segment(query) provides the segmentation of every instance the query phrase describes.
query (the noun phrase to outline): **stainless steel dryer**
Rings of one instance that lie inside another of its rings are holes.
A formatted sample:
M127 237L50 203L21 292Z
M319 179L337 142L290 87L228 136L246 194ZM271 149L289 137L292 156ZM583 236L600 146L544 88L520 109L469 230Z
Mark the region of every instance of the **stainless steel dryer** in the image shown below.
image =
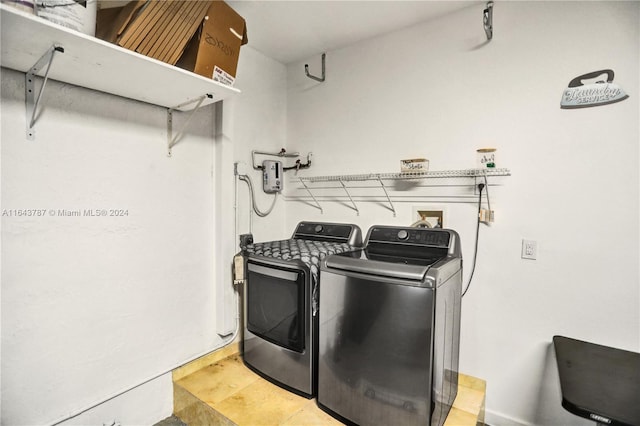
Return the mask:
M329 255L351 251L362 246L362 235L359 226L348 224L300 222L291 239L252 244L242 249L246 262L246 285L244 293L244 319L243 358L246 365L265 378L291 391L310 398L316 395L317 359L317 329L319 270L320 262Z
M452 230L374 226L369 230L364 249L346 256L336 255L327 257L321 266L322 284L320 290L318 381L318 406L344 422L365 425L442 425L457 394L462 267L462 261L458 234Z

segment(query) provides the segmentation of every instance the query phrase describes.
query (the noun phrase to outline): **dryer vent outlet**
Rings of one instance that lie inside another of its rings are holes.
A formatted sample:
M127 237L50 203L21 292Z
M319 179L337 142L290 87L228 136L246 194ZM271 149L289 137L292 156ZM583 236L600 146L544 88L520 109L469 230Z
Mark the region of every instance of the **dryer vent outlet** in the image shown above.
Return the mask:
M414 207L413 212L411 226L415 227L432 228L444 228L444 211L436 208L423 207Z

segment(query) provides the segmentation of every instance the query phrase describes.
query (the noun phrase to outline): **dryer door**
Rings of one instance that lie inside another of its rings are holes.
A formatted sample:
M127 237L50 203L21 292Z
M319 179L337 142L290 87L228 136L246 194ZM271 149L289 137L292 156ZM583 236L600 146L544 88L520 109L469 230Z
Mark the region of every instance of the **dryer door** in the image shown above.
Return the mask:
M305 272L298 269L290 269L278 266L262 264L249 259L248 263L247 292L247 329L254 334L272 343L294 351L302 353L305 349L305 334L304 330L305 322Z

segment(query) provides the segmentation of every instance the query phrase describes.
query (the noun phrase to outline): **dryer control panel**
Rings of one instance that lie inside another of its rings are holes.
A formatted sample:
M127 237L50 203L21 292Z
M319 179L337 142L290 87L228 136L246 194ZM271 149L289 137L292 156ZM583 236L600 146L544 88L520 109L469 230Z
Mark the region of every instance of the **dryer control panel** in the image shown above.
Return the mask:
M316 222L300 222L295 231L293 237L295 239L324 240L325 241L344 242L350 245L358 247L362 246L362 234L360 229L357 225L351 224Z

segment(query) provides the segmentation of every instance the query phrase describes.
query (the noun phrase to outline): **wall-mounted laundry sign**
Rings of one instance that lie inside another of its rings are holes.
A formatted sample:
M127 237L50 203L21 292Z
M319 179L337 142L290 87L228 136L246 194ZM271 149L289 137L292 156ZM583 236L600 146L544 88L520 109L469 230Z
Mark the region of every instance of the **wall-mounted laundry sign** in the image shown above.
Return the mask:
M628 96L618 85L613 83L614 75L613 70L606 69L604 70L596 71L581 75L571 80L567 88L562 95L561 106L562 109L569 109L599 106L618 102L628 98ZM594 80L604 75L606 73L606 81L602 80L597 80L594 82L585 84L584 80Z

